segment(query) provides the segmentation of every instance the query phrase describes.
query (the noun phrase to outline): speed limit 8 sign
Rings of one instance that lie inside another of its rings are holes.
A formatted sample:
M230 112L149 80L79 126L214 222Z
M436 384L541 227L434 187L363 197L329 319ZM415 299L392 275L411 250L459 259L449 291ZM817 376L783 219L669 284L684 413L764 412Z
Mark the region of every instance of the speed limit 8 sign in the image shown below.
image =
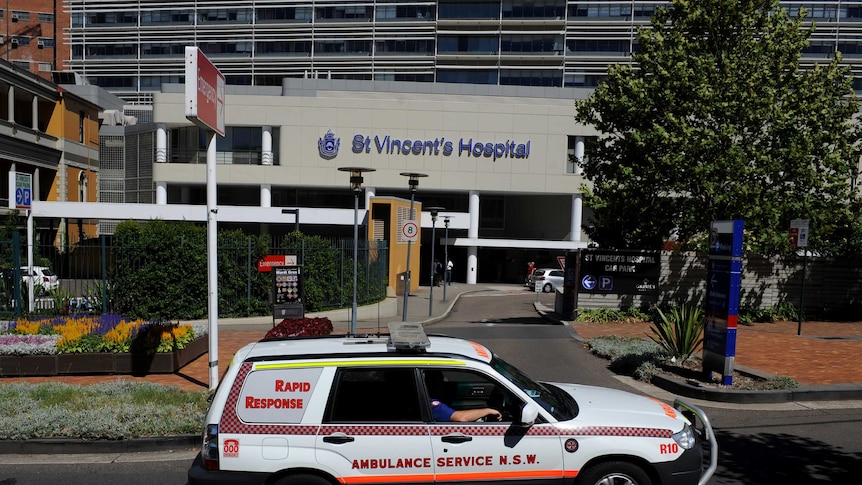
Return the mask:
M400 234L402 241L409 242L414 242L418 239L419 231L419 226L415 220L407 220L402 223L399 234Z

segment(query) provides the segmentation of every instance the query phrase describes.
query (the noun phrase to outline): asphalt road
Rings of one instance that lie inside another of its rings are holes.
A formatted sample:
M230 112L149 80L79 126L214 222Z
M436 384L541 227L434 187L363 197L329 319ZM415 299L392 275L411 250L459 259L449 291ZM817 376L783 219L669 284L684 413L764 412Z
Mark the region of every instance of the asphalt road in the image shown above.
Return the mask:
M855 483L862 472L862 402L819 403L791 403L776 405L730 405L700 401L695 403L706 411L715 429L720 448L719 467L709 484L733 484L764 485L794 483ZM464 295L448 319L426 327L427 333L445 333L471 339L483 344L533 377L542 380L571 382L609 387L648 394L661 399L672 400L672 396L652 386L641 385L615 375L606 369L607 362L590 354L572 335L567 327L549 324L536 315L532 305L535 295L500 292L484 296ZM135 454L0 456L0 485L33 485L51 483L99 485L184 484L187 470L195 454L196 450L178 450L172 452Z

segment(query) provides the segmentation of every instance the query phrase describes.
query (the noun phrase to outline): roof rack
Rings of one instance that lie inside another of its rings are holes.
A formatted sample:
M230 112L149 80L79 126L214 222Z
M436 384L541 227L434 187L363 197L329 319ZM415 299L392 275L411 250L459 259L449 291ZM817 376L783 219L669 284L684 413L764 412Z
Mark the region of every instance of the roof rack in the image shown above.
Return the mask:
M394 322L388 324L390 335L388 346L396 350L400 350L425 351L430 345L430 341L421 324L415 323Z

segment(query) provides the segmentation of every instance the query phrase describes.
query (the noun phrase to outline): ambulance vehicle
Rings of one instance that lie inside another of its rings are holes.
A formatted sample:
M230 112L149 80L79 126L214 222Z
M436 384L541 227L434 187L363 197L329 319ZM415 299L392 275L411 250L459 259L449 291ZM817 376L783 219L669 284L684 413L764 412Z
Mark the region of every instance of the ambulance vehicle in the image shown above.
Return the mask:
M419 324L390 324L390 335L313 337L267 340L247 345L237 352L212 400L204 425L202 449L187 473L189 485L220 484L319 485L424 484L645 485L704 485L716 470L718 448L707 416L699 409L679 398L671 405L658 400L617 390L573 384L536 382L478 343L444 336L427 336ZM468 422L438 422L433 417L432 404L439 402L457 409L493 408L502 414Z

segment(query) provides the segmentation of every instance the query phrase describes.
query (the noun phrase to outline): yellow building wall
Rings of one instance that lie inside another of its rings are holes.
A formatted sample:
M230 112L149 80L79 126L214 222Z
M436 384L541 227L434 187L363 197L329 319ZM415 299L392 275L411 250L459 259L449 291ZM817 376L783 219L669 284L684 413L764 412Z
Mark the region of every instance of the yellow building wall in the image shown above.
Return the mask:
M83 202L96 202L98 198L98 162L99 132L98 107L69 96L61 96L55 107L47 127L46 133L64 140L66 145L82 144L85 148L88 154L92 148L92 167L88 156L86 163L69 164L65 163L59 166L48 194L48 201ZM97 221L86 220L84 221L68 221L68 244L75 244L85 239L98 237ZM56 245L63 245L64 232L61 228L55 241ZM81 195L82 187L85 187L85 196ZM82 184L84 178L87 182Z
M410 201L398 198L381 198L375 197L370 199L368 220L369 228L367 232L369 241L385 240L389 249L388 274L388 282L397 295L403 295L404 284L403 279L407 266L408 243L398 236L403 221L408 219L410 212ZM411 271L410 292L418 289L420 281L420 266L421 236L416 241L410 244L410 267ZM420 227L421 235L421 203L414 202L413 218Z

